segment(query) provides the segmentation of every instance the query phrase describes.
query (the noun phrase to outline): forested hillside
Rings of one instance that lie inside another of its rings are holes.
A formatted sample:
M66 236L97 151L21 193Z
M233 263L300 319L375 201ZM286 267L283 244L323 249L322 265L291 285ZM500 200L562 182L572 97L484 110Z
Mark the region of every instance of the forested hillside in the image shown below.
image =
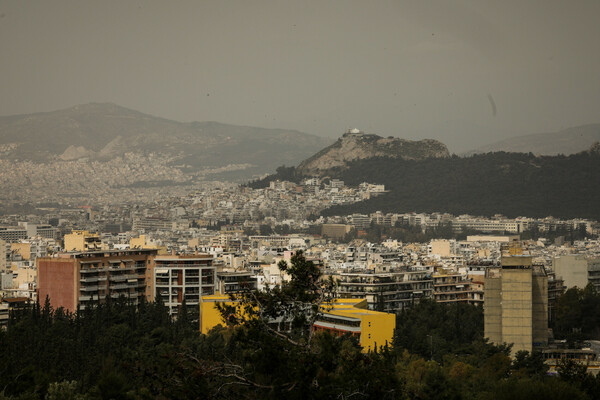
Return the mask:
M600 154L596 151L588 151L568 156L549 156L537 157L532 154L500 152L476 155L468 157L433 158L424 160L409 160L386 158L373 158L352 162L347 169L331 169L328 177L343 179L348 185L357 185L363 182L384 184L389 193L355 204L326 209L324 215L343 215L357 212L366 213L378 210L385 212L447 212L457 215L466 213L477 215L489 216L500 213L510 217L524 216L535 217L553 216L559 218L583 218L600 219L600 209L597 202L600 197ZM277 174L253 183L256 188L274 179L289 179L298 181L303 178L293 168L279 168Z

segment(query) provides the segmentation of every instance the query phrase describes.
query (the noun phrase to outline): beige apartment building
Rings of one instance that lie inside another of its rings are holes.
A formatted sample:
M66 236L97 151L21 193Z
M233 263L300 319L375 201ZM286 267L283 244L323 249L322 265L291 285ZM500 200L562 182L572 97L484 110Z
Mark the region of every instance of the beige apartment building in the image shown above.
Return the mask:
M521 350L531 351L547 347L548 339L548 279L544 270L543 266L534 265L531 256L522 253L514 247L503 251L501 267L490 269L486 273L484 289L484 334L492 343L499 344L506 343L513 344L512 355Z

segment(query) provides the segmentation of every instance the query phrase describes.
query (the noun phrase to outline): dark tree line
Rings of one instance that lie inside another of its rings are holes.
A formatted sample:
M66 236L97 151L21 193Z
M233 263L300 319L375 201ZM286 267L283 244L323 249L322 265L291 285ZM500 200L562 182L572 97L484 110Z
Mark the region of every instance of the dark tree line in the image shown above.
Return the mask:
M447 212L457 215L464 213L489 216L499 213L512 217L522 216L543 217L550 215L560 218L571 218L575 217L600 219L600 212L594 204L600 193L600 154L584 152L568 156L551 156L537 157L531 154L498 152L464 157L455 157L415 161L385 158L376 158L358 161L351 164L348 169L337 171L335 175L349 184L358 184L364 181L385 184L389 193L360 203L328 209L327 215L343 215L355 212L370 212L378 210L386 212Z
M349 163L347 168L332 169L325 172L329 177L342 179L346 184L355 185L365 182L384 184L389 193L355 204L333 207L324 211L324 215L345 215L353 213L369 213L379 210L385 212L446 212L458 215L466 213L477 215L490 216L499 213L512 217L523 216L536 217L581 218L600 219L600 209L596 206L600 191L600 155L596 152L584 152L568 156L536 156L532 154L498 152L462 157L437 158L421 160L407 160L381 157L360 160ZM277 179L297 182L302 178L293 167L280 167L275 174L248 184L253 188L266 187L272 181Z
M600 398L600 379L586 373L585 368L569 361L561 365L559 377L549 376L540 354L518 353L514 360L509 357L510 345L494 346L483 339L482 308L463 304L446 305L424 300L398 315L393 345L364 354L355 338L311 332L310 322L317 305L332 288L331 283L319 280L320 270L298 253L289 263L279 266L293 278L289 284L263 292L245 291L237 303L221 307L225 321L205 335L198 334L195 312L185 305L179 310L179 319L173 322L162 303L130 304L123 298L70 314L61 309L53 310L47 302L12 314L7 331L0 331L0 399L232 399L353 399L595 399ZM594 292L566 292L559 304L566 312L559 315L557 324L571 322L586 332L597 332L598 320L588 326L581 313L596 310L598 295ZM269 321L291 321L290 329L278 332Z

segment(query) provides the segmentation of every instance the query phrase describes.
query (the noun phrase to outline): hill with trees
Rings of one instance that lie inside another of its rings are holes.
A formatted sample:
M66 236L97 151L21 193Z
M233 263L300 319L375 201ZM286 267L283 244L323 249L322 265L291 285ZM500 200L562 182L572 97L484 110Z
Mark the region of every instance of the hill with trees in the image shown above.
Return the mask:
M500 213L510 217L524 216L535 217L581 218L600 219L600 210L597 206L597 200L600 196L600 153L597 145L588 151L566 156L536 156L532 154L500 152L474 155L467 157L430 158L423 160L407 160L398 158L380 157L353 161L345 168L330 169L327 177L340 179L349 185L357 185L363 182L384 184L388 193L351 205L332 207L324 211L323 215L345 215L357 212L367 213L379 210L386 212L448 212L456 215L467 214L490 216ZM299 181L307 176L292 167L280 167L275 175L250 183L254 187L261 187L276 179Z

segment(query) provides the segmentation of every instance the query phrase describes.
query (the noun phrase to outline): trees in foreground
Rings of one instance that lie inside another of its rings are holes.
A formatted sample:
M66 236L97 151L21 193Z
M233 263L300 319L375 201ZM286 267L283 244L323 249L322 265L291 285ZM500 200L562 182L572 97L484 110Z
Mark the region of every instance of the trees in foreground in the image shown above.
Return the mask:
M115 300L72 314L50 308L49 302L12 314L7 331L0 331L0 399L223 399L236 398L259 399L512 399L600 399L600 382L573 363L562 365L560 377L549 377L539 354L518 353L514 360L509 359L510 346L492 346L482 338L483 328L481 310L473 306L448 306L431 302L423 302L399 315L393 346L380 348L370 353L364 353L354 338L311 333L310 324L317 305L324 300L332 289L331 282L322 282L318 268L298 253L289 263L280 265L292 278L290 283L263 293L247 291L233 308L221 308L228 319L205 335L199 334L188 306L179 312L191 314L172 321L161 303L130 304L124 299ZM290 322L289 329L279 330L271 323L274 319Z

